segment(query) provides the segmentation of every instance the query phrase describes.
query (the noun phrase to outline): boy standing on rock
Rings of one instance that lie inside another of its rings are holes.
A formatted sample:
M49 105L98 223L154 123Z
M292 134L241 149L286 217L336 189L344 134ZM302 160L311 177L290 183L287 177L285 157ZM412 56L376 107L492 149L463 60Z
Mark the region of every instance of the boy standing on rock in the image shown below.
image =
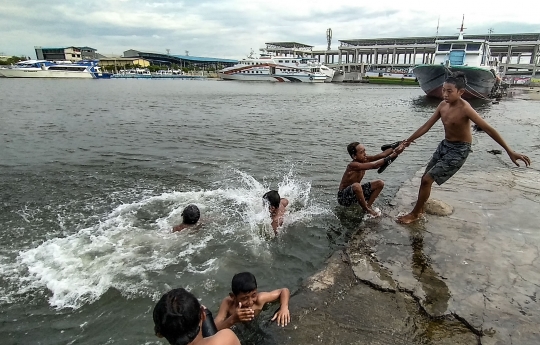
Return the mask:
M412 142L423 135L441 118L445 132L445 139L440 143L426 169L422 178L417 201L413 210L404 216L398 217L397 221L404 224L409 224L419 219L423 213L424 204L429 199L432 183L435 182L439 185L443 184L460 169L471 151L472 138L470 121L474 122L479 127L505 149L512 162L518 166L517 160L523 161L527 167L531 164L530 159L525 155L512 151L497 131L493 128L471 107L469 103L461 98L466 89L466 79L464 73L458 72L447 78L443 86L443 99L430 119L408 138L404 143L407 148Z

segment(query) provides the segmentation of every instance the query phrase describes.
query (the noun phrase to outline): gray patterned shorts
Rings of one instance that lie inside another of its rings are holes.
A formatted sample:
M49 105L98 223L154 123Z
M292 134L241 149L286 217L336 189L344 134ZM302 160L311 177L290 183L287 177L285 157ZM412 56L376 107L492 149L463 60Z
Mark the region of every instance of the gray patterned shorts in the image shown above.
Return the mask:
M352 184L342 190L338 191L337 198L338 203L342 206L349 206L353 204L358 202L357 198L352 188ZM362 185L363 195L367 204L372 193L371 185L370 181Z
M465 162L470 152L472 152L470 143L464 142L451 142L444 139L438 146L427 166L424 174L430 174L438 185L443 184L459 170Z

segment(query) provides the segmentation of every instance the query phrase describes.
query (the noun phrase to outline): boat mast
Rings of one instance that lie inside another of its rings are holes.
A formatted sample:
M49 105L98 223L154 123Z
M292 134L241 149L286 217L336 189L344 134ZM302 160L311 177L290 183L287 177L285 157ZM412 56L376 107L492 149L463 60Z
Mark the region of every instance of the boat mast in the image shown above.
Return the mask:
M439 39L438 38L439 28L440 19L440 15L438 18L438 21L436 31L436 36L435 40Z
M458 40L463 40L463 36L464 30L465 29L467 28L464 28L464 13L463 15L462 22L459 35L458 38Z

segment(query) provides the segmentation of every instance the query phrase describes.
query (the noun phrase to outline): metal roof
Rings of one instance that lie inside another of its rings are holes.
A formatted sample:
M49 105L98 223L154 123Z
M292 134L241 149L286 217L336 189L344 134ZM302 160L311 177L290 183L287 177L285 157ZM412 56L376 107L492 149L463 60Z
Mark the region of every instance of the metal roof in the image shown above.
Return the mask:
M234 64L238 63L238 60L226 59L207 57L203 57L183 55L170 55L157 52L134 50L136 49L131 49L124 52L124 57L128 53L135 53L139 57L156 61L167 62L177 62L181 60L186 61L197 63L223 63ZM136 57L134 56L128 56L131 57Z
M97 51L97 49L85 46L83 47L74 46L56 47L44 47L36 46L33 48L38 49L44 50L55 49L66 49L70 48L85 49L90 50Z
M313 46L304 44L303 43L293 42L269 42L264 44L269 45L276 47L285 48L290 48L288 49L295 48L313 48Z
M339 40L343 46L362 46L385 45L416 44L434 44L436 39L441 40L450 40L455 39L459 36L454 35L450 36L438 36L416 37L386 38L359 39L343 40ZM540 33L517 33L515 34L492 34L474 35L464 34L464 39L489 39L489 42L505 42L512 41L516 42L531 41L540 41Z
M206 62L213 63L211 62L220 63L236 63L239 61L237 60L226 59L207 57L188 56L186 55L169 55L180 59L195 62Z

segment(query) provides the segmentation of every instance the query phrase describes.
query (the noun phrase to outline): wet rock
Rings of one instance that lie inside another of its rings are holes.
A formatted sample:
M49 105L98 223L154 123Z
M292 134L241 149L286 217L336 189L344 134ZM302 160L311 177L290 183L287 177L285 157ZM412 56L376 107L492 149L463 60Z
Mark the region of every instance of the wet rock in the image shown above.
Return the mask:
M452 214L454 210L452 206L447 204L444 202L439 200L433 199L429 199L426 203L424 208L426 213L433 215L440 216L447 216Z
M307 287L312 291L318 291L327 289L335 284L335 276L340 273L340 270L342 266L342 258L340 253L336 252L328 259L324 268L312 276L307 279Z
M487 152L495 155L500 154L502 154L502 151L500 150L488 150Z
M451 203L454 210L451 217L430 217L428 222L419 222L406 226L396 226L393 219L381 219L380 228L372 231L380 237L371 246L377 262L388 270L401 291L409 291L428 314L433 317L449 314L459 319L472 331L481 336L481 343L495 345L511 344L518 345L540 344L540 309L537 297L540 284L540 257L539 252L540 234L537 230L537 216L540 212L540 172L530 169L509 169L505 167L494 167L488 171L466 164L446 185L434 187L431 194L434 198ZM397 207L389 212L394 217L414 202L423 172L423 168L409 181L405 182L396 195Z
M327 261L333 274L329 275L328 269L324 269L308 280L320 281L321 273L325 271L324 277L332 277L334 283L321 290L303 289L292 296L289 305L291 323L285 327L279 327L271 322L264 344L314 344L341 345L345 344L366 345L382 344L389 345L418 345L422 344L453 345L463 345L478 344L478 336L473 333L451 315L442 319L432 319L420 310L416 301L410 294L398 291L392 292L385 292L359 281L348 264L335 255ZM359 245L357 255L361 254L363 246Z

